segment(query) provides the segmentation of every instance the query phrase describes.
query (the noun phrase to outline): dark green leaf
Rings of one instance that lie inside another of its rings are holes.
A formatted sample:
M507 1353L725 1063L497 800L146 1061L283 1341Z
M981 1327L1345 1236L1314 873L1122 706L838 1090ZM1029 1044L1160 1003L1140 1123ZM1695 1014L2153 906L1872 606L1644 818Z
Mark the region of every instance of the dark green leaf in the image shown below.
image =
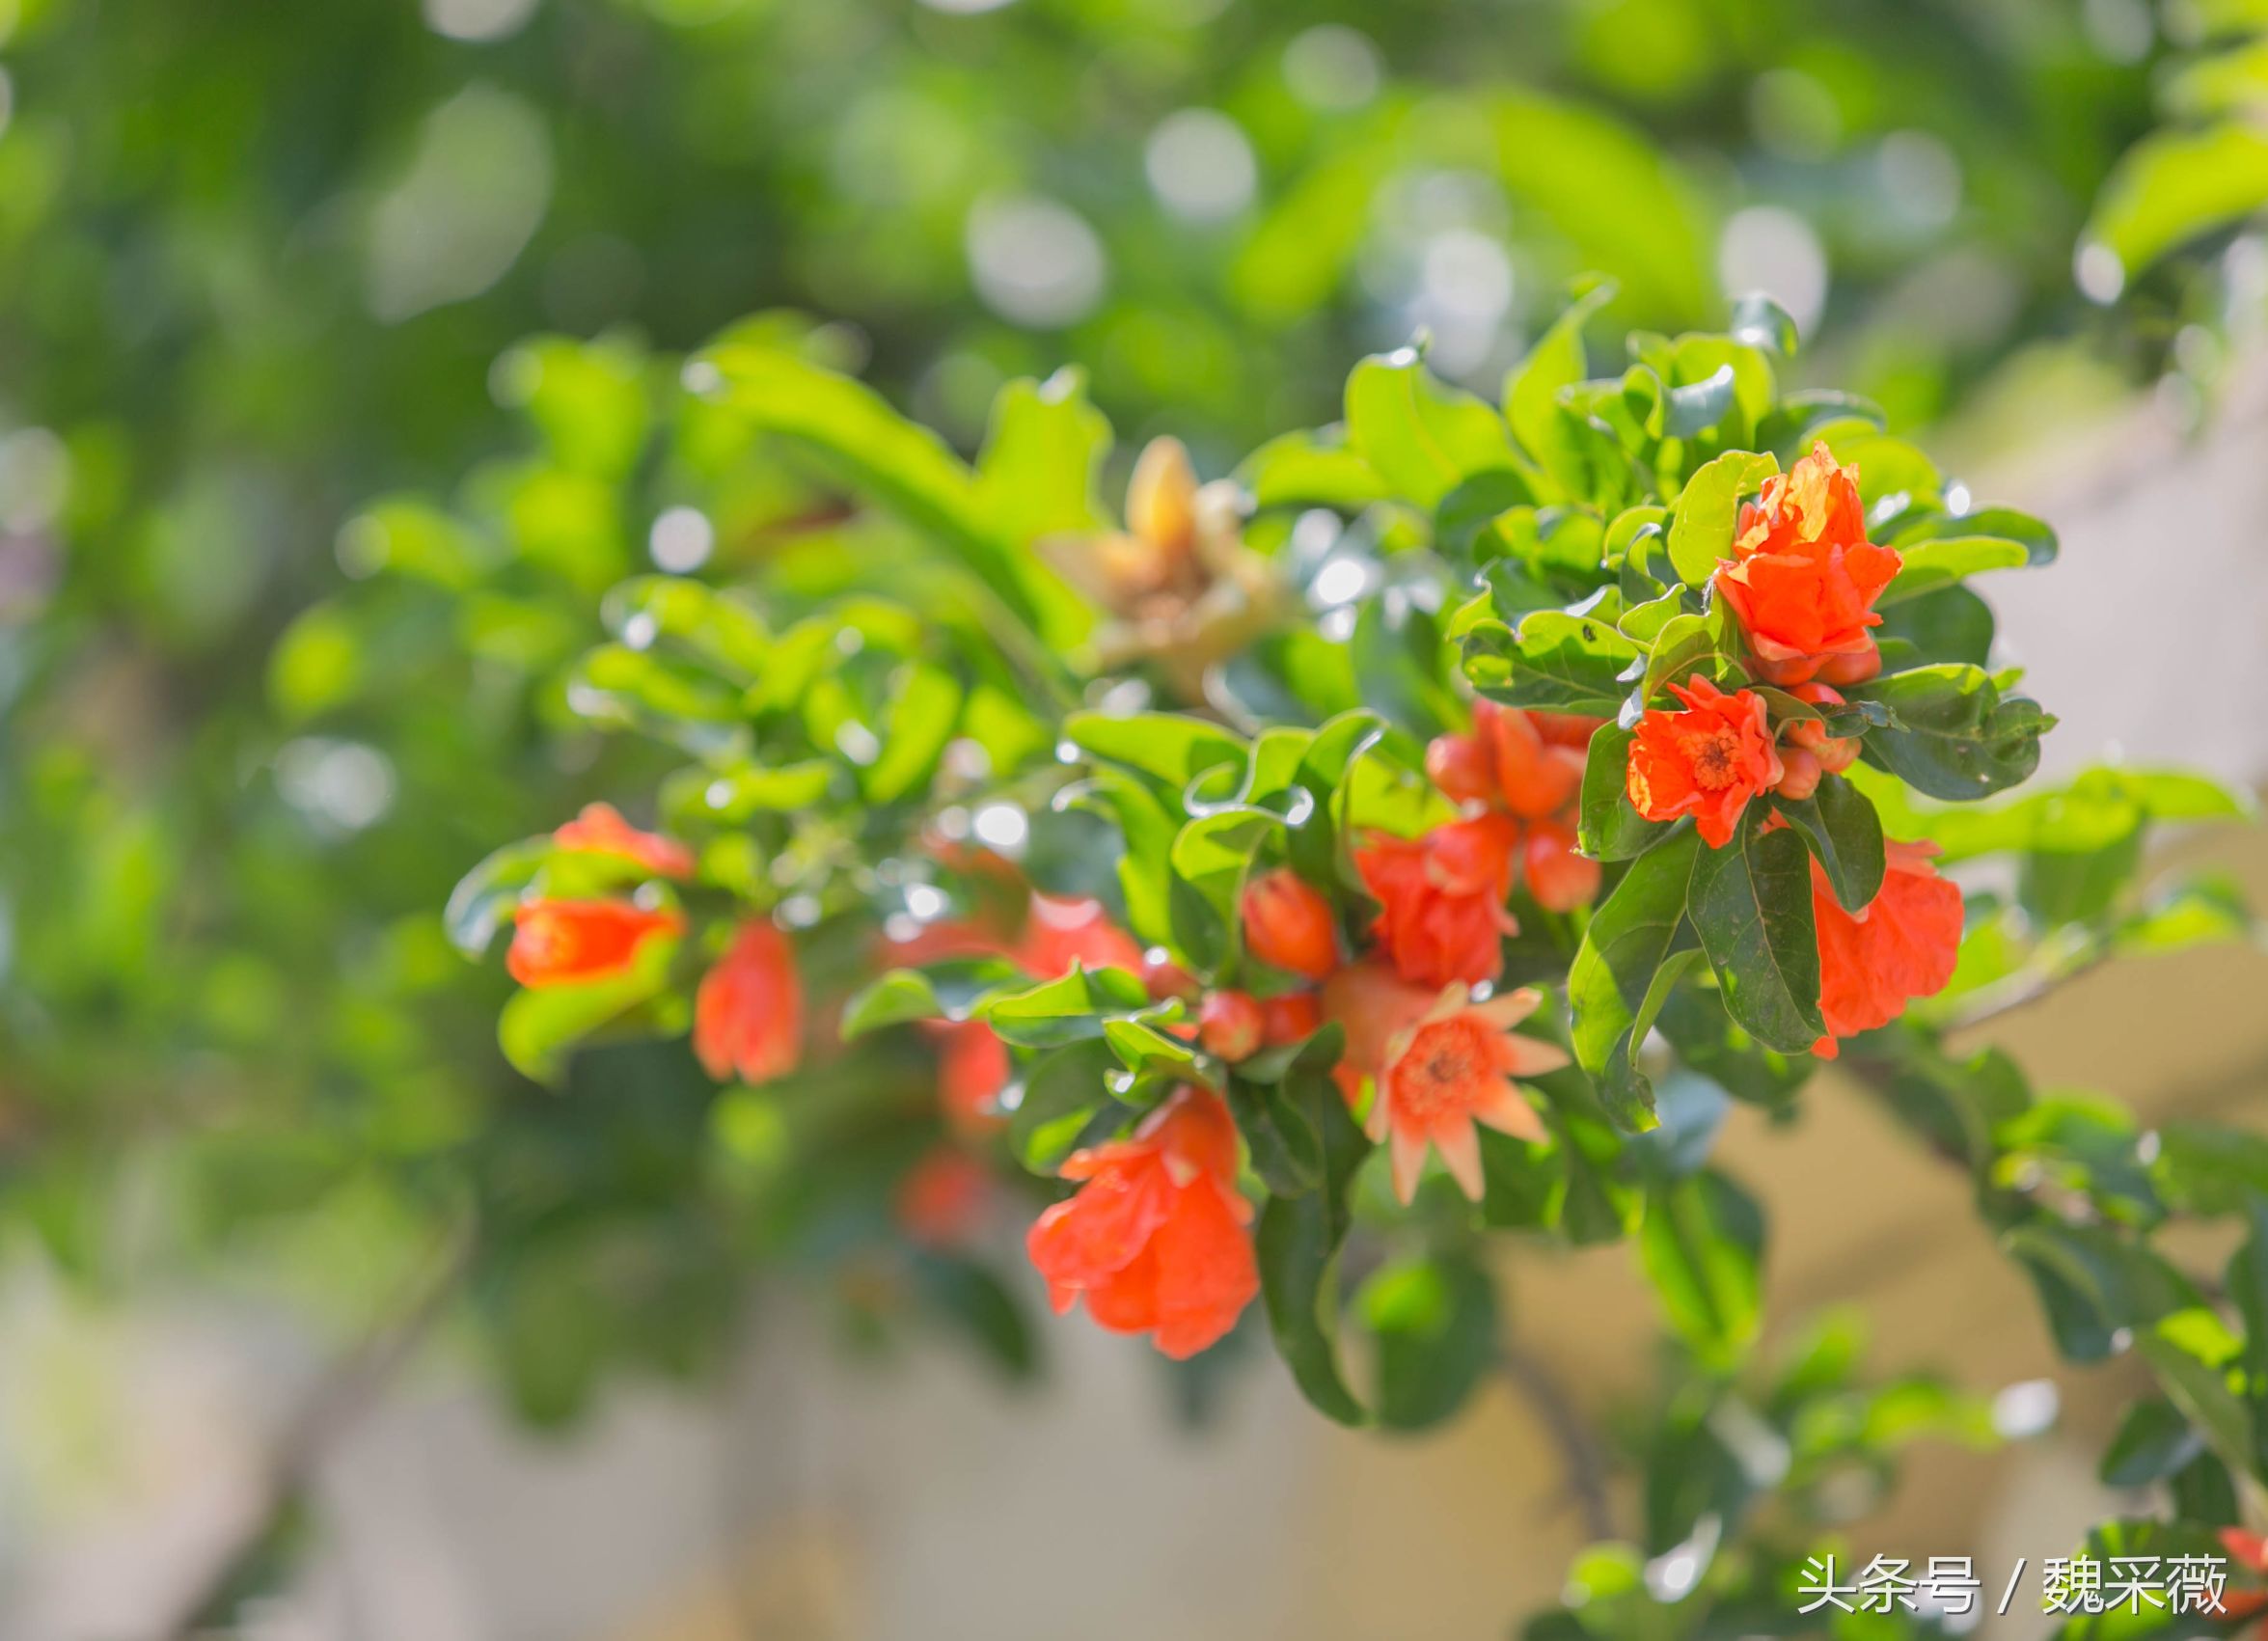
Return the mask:
M1761 807L1755 807L1724 848L1702 848L1693 866L1689 895L1691 919L1715 973L1728 1014L1764 1045L1790 1053L1806 1050L1824 1032L1818 1006L1819 964L1807 846L1794 829L1762 832Z

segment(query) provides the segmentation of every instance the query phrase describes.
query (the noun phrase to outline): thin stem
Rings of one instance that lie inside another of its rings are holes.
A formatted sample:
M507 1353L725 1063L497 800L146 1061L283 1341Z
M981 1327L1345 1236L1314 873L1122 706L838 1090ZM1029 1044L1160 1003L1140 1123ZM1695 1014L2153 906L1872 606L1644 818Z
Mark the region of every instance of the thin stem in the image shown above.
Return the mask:
M1540 1358L1516 1342L1503 1346L1498 1362L1508 1383L1526 1400L1559 1456L1566 1495L1579 1509L1589 1543L1606 1542L1618 1538L1608 1492L1609 1465L1605 1455L1558 1375Z
M268 1460L259 1505L208 1564L157 1633L173 1641L187 1641L258 1554L278 1521L332 1449L392 1384L444 1315L467 1273L476 1239L470 1215L455 1219L440 1238L431 1255L366 1333L321 1374L286 1425Z

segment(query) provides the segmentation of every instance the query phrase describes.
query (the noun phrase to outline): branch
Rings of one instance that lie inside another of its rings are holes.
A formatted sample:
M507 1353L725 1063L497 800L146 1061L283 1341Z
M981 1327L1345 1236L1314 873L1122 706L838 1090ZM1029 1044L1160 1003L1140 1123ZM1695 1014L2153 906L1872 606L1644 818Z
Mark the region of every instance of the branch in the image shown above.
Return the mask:
M1589 1543L1606 1542L1618 1538L1607 1489L1609 1470L1607 1459L1564 1384L1544 1362L1517 1343L1506 1344L1500 1353L1499 1365L1506 1380L1528 1403L1548 1438L1558 1450L1567 1496L1579 1508Z
M169 1619L153 1632L172 1641L188 1641L259 1554L283 1516L334 1446L391 1385L444 1315L468 1272L476 1239L470 1215L452 1220L424 1263L363 1336L321 1374L285 1425L267 1463L258 1506L213 1557Z

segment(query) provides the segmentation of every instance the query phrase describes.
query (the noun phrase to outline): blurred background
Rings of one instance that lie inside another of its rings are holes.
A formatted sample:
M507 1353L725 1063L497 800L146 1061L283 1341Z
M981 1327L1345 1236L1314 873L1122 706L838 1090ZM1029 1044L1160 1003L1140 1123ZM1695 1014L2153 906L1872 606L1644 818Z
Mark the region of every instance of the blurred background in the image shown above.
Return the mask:
M685 1201L761 1137L546 1106L497 1051L502 978L455 956L436 912L472 862L651 768L573 722L560 682L622 574L751 556L799 524L797 487L737 469L730 530L671 504L705 458L669 407L675 356L755 314L970 449L1001 382L1077 362L1130 453L1170 432L1216 477L1270 433L1331 419L1351 361L1428 331L1435 368L1489 395L1576 275L1611 275L1623 328L1718 323L1727 292L1769 291L1804 333L1803 378L1867 394L1984 495L2046 515L2065 539L2055 573L1994 585L2007 644L2062 720L2048 761L2187 762L2251 786L2268 775L2268 571L2254 523L2268 511L2266 9L2246 0L548 0L0 1L0 1635L11 1641L143 1641L219 1612L275 1641L697 1641L774 1637L1493 1634L1555 1588L1587 1525L1569 1490L1568 1409L1626 1424L1656 1391L1655 1325L1626 1250L1521 1261L1509 1288L1527 1370L1422 1441L1349 1436L1309 1414L1260 1348L1200 1381L1074 1321L1041 1325L1025 1384L949 1326L902 1326L861 1296L834 1226L769 1225L756 1259ZM1966 1187L1826 1084L1798 1131L1737 1114L1726 1146L1776 1217L1768 1304L1791 1327L1844 1300L1873 1315L1872 1361L1936 1369L1983 1394L2009 1449L1932 1445L1896 1495L1849 1501L1866 1553L2056 1554L2105 1507L2087 1452L2049 1427L2103 1422L2127 1388L2116 1369L2056 1383L2032 1308L1961 1207ZM2043 1082L2097 1086L2144 1111L2268 1117L2268 963L2211 950L2109 970L1994 1030ZM2268 850L2242 834L2177 845L2268 889ZM467 1199L533 1208L466 1250Z

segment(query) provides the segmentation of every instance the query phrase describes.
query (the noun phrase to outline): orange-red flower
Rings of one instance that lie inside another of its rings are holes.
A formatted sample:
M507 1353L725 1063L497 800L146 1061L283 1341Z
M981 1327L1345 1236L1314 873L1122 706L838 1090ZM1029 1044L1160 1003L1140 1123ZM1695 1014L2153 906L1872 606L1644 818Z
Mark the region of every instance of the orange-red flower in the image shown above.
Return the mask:
M1273 996L1260 999L1264 1044L1274 1046L1299 1041L1313 1034L1324 1022L1316 993L1298 992Z
M1314 979L1322 979L1338 966L1337 927L1325 897L1290 868L1283 866L1265 873L1247 883L1241 904L1245 947L1264 963Z
M1829 656L1865 654L1875 647L1868 630L1882 620L1872 606L1901 566L1897 551L1869 542L1855 469L1840 466L1822 443L1789 472L1766 480L1759 503L1744 506L1731 560L1719 562L1715 587L1733 610L1768 679L1787 685L1814 678Z
M2239 1527L2223 1528L2220 1537L2223 1546L2235 1563L2255 1574L2268 1573L2268 1540ZM2224 1619L2249 1618L2268 1608L2268 1591L2256 1588L2225 1588L2219 1595L2213 1613Z
M1814 1053L1828 1059L1837 1055L1837 1039L1880 1026L1897 1018L1910 999L1934 995L1952 978L1962 929L1962 899L1956 885L1938 877L1931 862L1935 845L1892 841L1886 844L1888 869L1876 897L1856 915L1844 910L1836 901L1823 872L1813 863L1813 896L1821 966L1820 1008L1828 1033L1814 1046Z
M1553 1072L1570 1062L1564 1049L1511 1030L1542 1002L1541 994L1527 987L1474 1004L1466 987L1451 984L1413 1024L1396 1032L1384 1047L1366 1130L1374 1140L1389 1144L1392 1184L1400 1201L1411 1201L1429 1143L1468 1198L1478 1200L1485 1190L1475 1122L1529 1141L1545 1137L1542 1119L1512 1080Z
M957 1132L972 1136L998 1129L1007 1121L997 1106L997 1097L1010 1080L1012 1068L1007 1045L987 1024L975 1020L936 1024L932 1028L939 1041L939 1101L945 1119Z
M694 1040L696 1054L712 1078L756 1082L791 1072L800 1060L803 1031L803 990L793 949L786 936L767 918L753 918L742 923L728 948L702 978L696 995Z
M1027 1250L1060 1314L1083 1296L1096 1322L1114 1332L1149 1332L1158 1351L1177 1360L1196 1354L1228 1332L1260 1287L1246 1226L1252 1210L1235 1189L1239 1137L1221 1099L1208 1090L1185 1086L1143 1120L1133 1138L1073 1153L1060 1169L1063 1178L1085 1182L1076 1195L1046 1210L1027 1235Z
M1597 722L1564 717L1549 725L1557 740L1546 737L1541 715L1501 707L1484 699L1475 703L1475 733L1490 748L1498 792L1506 807L1519 817L1548 816L1563 808L1578 795L1584 768L1587 734L1580 742L1571 738L1579 724Z
M1197 1025L1198 1040L1207 1051L1231 1063L1247 1058L1261 1047L1265 1039L1266 1018L1261 1003L1248 993L1225 988L1207 995L1200 1007Z
M1359 1105L1364 1080L1379 1073L1387 1061L1389 1044L1413 1028L1439 998L1439 989L1405 980L1388 960L1375 955L1344 967L1321 987L1322 1017L1341 1026L1344 1050L1333 1075L1350 1108Z
M682 933L685 919L673 910L643 908L627 901L543 899L520 905L515 914L515 931L506 955L507 971L524 987L538 988L612 978L627 971L647 940L660 936L673 937Z
M1750 798L1780 781L1785 772L1774 746L1763 698L1746 689L1727 695L1698 674L1686 685L1668 685L1683 710L1651 709L1643 715L1630 746L1626 785L1631 803L1646 819L1664 822L1691 812L1709 847L1727 844Z
M893 1197L893 1215L901 1230L916 1244L941 1249L966 1244L975 1232L992 1187L990 1175L976 1160L948 1144L933 1147L901 1178Z
M1107 909L1094 899L1067 899L1033 893L1024 933L1008 955L1038 978L1057 978L1069 972L1075 961L1090 971L1108 966L1139 974L1144 965L1144 951L1131 937L1110 922Z
M554 844L562 851L599 854L627 860L655 874L679 879L691 877L697 863L691 849L674 839L633 827L615 807L603 802L585 806L576 818L557 828L552 835Z
M1512 888L1520 831L1510 817L1495 812L1442 825L1417 840L1376 834L1353 858L1366 888L1382 906L1369 932L1384 944L1403 979L1435 988L1453 981L1477 982L1493 979L1502 968L1501 939L1517 931L1517 922L1505 905Z
M1598 895L1602 872L1599 862L1577 853L1574 829L1560 820L1540 819L1531 823L1521 843L1521 858L1530 892L1540 906L1548 912L1563 913L1590 904Z

